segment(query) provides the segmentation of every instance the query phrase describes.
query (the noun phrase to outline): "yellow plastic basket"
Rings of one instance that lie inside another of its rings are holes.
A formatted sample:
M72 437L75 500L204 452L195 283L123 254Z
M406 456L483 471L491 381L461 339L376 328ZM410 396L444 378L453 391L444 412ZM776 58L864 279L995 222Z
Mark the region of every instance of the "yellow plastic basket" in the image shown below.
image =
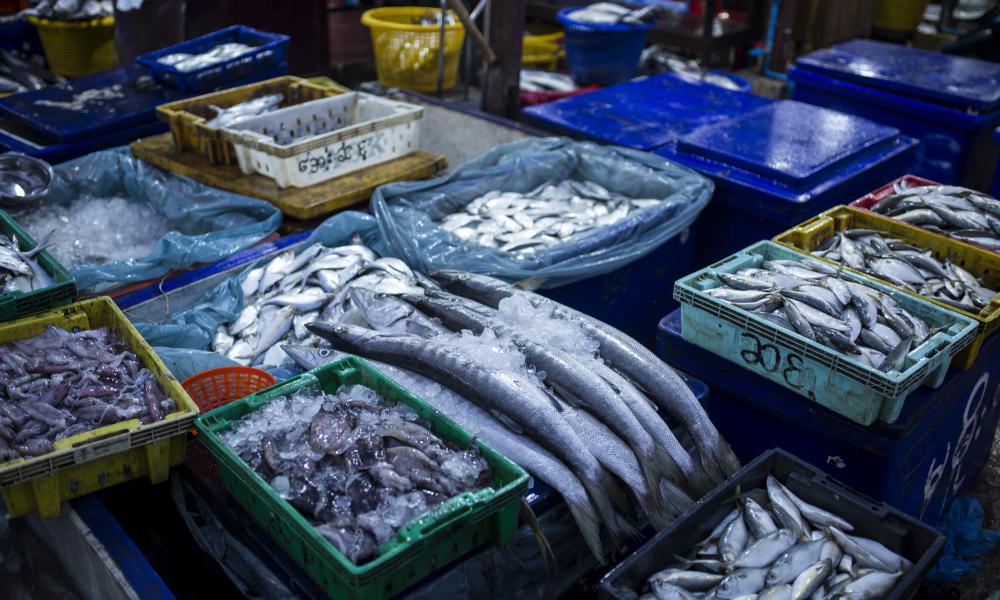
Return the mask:
M440 32L440 25L419 25L420 17L433 9L414 7L371 9L362 14L361 23L370 28L379 83L387 87L396 87L425 92L433 92L437 90ZM464 27L457 22L445 27L444 67L443 90L451 89L457 81L460 53L464 39Z
M879 29L894 32L909 34L913 32L921 22L929 0L878 0L875 5L874 26Z
M563 53L561 43L564 38L564 32L559 31L554 33L543 35L527 35L523 38L522 59L523 66L548 70L555 70Z
M49 66L54 73L67 77L76 77L112 68L117 65L117 58L114 34L114 18L110 17L83 21L56 21L29 16L28 19L37 29Z
M111 299L107 297L96 297L37 315L0 324L0 344L39 335L49 324L68 330L75 328L88 329L106 326L117 334L128 349L136 354L141 364L151 370L161 388L177 405L177 410L156 423L141 424L137 418L101 427L56 441L52 452L38 457L18 459L0 464L0 485L7 510L14 517L37 511L42 518L58 515L62 502L147 475L153 483L166 481L170 468L185 461L186 436L199 412L193 400Z

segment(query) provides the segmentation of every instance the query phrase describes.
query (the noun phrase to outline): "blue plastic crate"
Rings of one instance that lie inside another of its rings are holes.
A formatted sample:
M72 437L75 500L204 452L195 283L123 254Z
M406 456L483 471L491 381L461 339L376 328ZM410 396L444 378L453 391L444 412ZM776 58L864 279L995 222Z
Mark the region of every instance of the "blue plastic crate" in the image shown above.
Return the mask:
M762 239L767 239L831 207L858 197L904 174L913 163L918 142L900 134L897 130L851 115L792 101L781 101L765 105L730 119L703 126L654 152L712 178L716 184L715 197L696 222L695 266L702 267Z
M990 189L990 194L996 198L1000 193L1000 160L998 160L997 165L994 172L993 179ZM993 136L993 140L996 145L1000 145L1000 126L994 130Z
M649 150L713 178L716 184L715 196L696 222L694 265L699 268L760 240L767 239L835 205L852 200L905 173L916 159L916 141L870 121L792 101L776 102L750 94L719 88L710 84L685 82L673 74L664 74L525 109L522 113L535 126L575 137Z
M972 342L978 323L974 320L898 290L860 274L844 271L840 277L860 283L893 297L902 307L938 331L909 353L901 370L886 373L847 358L843 354L796 333L782 328L756 314L709 295L706 291L721 286L718 273L733 273L746 268L759 267L766 260L800 260L809 256L765 240L676 282L674 296L680 303L685 339L797 393L803 398L824 406L858 423L869 425L877 419L890 423L896 421L908 396L921 386L940 387L952 358Z
M189 95L160 85L145 92L134 87L135 79L146 72L132 65L68 81L66 89L51 87L38 91L19 94L0 99L0 147L38 157L55 164L96 151L127 144L140 138L165 132L169 127L155 118L155 109L157 105L170 100L183 98ZM66 99L68 91L89 89L119 83L126 92L124 98L95 105L92 111L72 111L35 105L35 99ZM270 72L254 73L243 78L225 83L225 87L241 85L286 74L288 64L282 64Z
M36 28L30 24L23 18L13 19L0 23L0 48L13 53L21 59L46 65L44 52Z
M744 464L771 447L779 447L819 467L852 488L895 507L932 525L939 521L955 498L963 495L987 463L995 431L1000 420L1000 337L987 342L976 365L968 371L950 370L939 389L920 388L909 397L896 422L861 426L817 404L803 401L800 396L682 339L680 310L663 317L658 328L657 353L664 361L705 381L711 389L711 402L705 405L711 419Z
M528 122L542 129L576 138L620 145L641 150L650 150L666 146L672 147L678 138L703 125L714 123L771 103L768 99L738 91L727 90L710 84L688 82L673 74L668 73L648 77L557 101L525 108L522 113Z
M157 80L186 92L205 92L238 78L244 78L260 72L269 71L287 63L288 36L260 31L241 25L236 25L137 57L136 62L146 67ZM241 43L256 47L253 51L225 61L183 73L172 66L157 62L160 57L179 52L194 54L206 52L223 43Z
M795 99L861 116L894 127L922 142L916 174L947 184L957 183L983 190L987 189L998 153L989 140L992 130L1000 121L1000 64L868 40L853 40L801 56L789 73Z
M677 302L672 298L673 282L691 271L694 252L694 228L687 228L647 255L615 271L552 289L537 290L543 295L612 325L651 349L655 343L655 327L661 315L677 307Z
M565 33L567 63L574 80L583 85L595 84L607 86L627 81L636 73L648 33L654 23L629 24L625 23L613 24L603 24L575 21L569 14L583 7L578 6L561 9L555 17L563 25Z

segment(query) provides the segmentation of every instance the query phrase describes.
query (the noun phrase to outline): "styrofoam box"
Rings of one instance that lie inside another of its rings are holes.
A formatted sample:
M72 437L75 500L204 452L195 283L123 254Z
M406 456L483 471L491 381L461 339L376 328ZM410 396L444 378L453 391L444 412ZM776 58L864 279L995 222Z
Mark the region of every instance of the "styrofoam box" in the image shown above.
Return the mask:
M240 169L247 174L259 173L275 180L279 187L307 187L352 172L410 154L418 150L420 122L423 111L422 107L359 92L351 92L337 96L316 100L264 114L223 129L223 136L234 144Z

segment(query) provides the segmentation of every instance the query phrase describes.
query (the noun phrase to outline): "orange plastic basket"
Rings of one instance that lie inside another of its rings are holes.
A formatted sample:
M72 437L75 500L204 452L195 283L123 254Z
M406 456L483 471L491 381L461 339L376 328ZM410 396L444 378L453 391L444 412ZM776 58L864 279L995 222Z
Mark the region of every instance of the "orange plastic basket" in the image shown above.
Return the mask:
M193 376L183 381L181 385L188 393L203 413L224 405L269 387L276 384L275 378L267 372L251 367L234 366L208 370Z

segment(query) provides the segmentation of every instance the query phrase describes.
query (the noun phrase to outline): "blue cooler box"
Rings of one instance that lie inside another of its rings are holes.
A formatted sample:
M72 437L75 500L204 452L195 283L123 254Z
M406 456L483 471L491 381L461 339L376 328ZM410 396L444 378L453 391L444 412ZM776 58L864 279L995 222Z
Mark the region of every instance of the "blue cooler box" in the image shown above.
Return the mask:
M892 425L879 422L867 427L854 423L767 380L681 339L680 310L663 317L658 329L657 352L664 361L704 381L711 389L711 402L706 405L709 416L743 463L773 447L781 448L821 468L845 484L931 524L937 523L955 498L963 494L986 465L1000 415L1000 337L987 340L976 366L966 371L950 370L940 389L921 388L910 396L899 418Z
M857 115L897 128L905 134L919 139L922 143L914 173L945 184L960 184L987 191L997 156L997 150L990 141L992 130L1000 121L1000 64L886 43L860 39L841 43L800 57L789 71L795 99Z
M797 102L771 100L702 83L688 83L668 73L525 109L524 114L536 126L576 137L651 151L713 178L717 187L712 201L696 221L694 236L694 268L701 268L754 243L769 238L833 206L846 203L907 172L916 157L917 142L893 129L867 120Z

